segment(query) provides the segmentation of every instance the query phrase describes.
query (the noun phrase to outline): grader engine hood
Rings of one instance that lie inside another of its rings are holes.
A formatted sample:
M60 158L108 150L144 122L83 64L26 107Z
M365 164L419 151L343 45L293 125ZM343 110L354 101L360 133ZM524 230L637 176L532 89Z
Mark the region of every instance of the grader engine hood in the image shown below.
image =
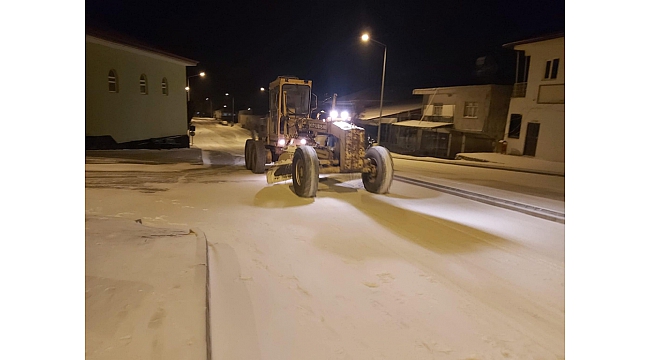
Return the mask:
M339 139L341 158L340 168L341 172L358 172L362 170L364 166L365 150L364 146L365 134L365 130L347 122L338 121L332 123L331 132L333 135Z

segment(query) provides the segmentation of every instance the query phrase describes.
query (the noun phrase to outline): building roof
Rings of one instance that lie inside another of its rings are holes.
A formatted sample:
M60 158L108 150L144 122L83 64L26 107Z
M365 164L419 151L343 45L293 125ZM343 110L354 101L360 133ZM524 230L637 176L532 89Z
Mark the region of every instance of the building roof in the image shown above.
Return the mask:
M453 91L458 89L474 87L479 88L483 87L487 88L495 86L512 86L510 85L502 85L486 84L484 85L475 85L455 86L449 87L427 88L413 89L413 95L430 95L435 93L440 94L446 94L450 92L448 91Z
M454 123L442 122L436 122L416 120L408 120L406 121L396 122L391 125L400 126L412 127L423 128L435 128L447 126L452 126L453 124Z
M198 61L183 57L154 47L138 40L116 32L108 30L97 29L97 28L86 27L86 40L89 37L102 40L111 43L150 53L167 58L182 63L186 66L197 66Z
M422 103L419 99L417 102L411 102L398 104L394 104L383 106L382 111L382 117L386 117L404 112L410 111L421 110ZM374 119L379 118L379 107L366 108L367 109L358 116L360 120L366 121Z
M556 32L558 33L554 33L541 36L512 42L502 45L502 46L507 48L525 44L533 43L538 42L554 39L564 37L564 32Z
M381 90L382 89L373 87L374 88L367 88L350 94L339 96L337 98L337 102L366 102L379 103ZM410 87L390 86L386 86L384 89L384 103L389 102L403 102L412 99Z

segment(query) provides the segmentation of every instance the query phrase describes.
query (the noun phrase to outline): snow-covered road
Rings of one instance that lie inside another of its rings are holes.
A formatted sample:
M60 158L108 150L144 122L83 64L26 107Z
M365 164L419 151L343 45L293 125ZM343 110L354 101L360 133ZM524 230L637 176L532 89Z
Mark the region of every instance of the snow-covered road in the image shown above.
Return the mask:
M146 225L202 229L210 243L212 349L216 359L564 359L564 225L397 181L387 196L366 193L357 175L337 175L321 180L316 199L297 198L286 183L268 186L263 175L255 175L243 168L243 144L247 134L244 129L199 122L194 143L213 166L191 164L130 164L123 160L99 161L97 156L86 164L86 214L141 219ZM553 193L558 184L549 184L548 193ZM536 197L532 190L523 192L525 196ZM482 185L499 181L487 178Z

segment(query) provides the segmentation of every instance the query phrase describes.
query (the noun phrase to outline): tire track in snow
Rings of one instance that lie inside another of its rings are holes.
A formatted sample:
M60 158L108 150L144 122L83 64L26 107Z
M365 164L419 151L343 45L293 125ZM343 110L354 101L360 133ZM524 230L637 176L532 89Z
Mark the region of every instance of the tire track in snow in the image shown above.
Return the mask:
M442 192L499 207L523 213L529 215L563 224L565 223L565 214L560 212L526 204L469 191L461 189L410 178L398 175L394 175L394 179L400 181L414 185Z

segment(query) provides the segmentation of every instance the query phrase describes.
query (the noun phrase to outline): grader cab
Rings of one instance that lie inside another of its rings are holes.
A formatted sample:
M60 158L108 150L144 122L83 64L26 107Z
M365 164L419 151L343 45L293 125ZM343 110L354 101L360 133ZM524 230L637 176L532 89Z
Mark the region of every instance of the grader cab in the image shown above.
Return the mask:
M351 123L349 117L341 117L333 108L328 117L323 114L313 115L311 110L317 107L312 105L311 81L281 75L269 85L269 115L251 131L252 137L245 142L245 167L255 173L266 173L268 184L293 179L293 192L302 197L312 197L316 196L320 174L343 173L361 173L365 190L383 195L388 192L393 178L393 162L390 153L386 148L379 146L365 147L365 130ZM266 164L272 165L266 170Z

